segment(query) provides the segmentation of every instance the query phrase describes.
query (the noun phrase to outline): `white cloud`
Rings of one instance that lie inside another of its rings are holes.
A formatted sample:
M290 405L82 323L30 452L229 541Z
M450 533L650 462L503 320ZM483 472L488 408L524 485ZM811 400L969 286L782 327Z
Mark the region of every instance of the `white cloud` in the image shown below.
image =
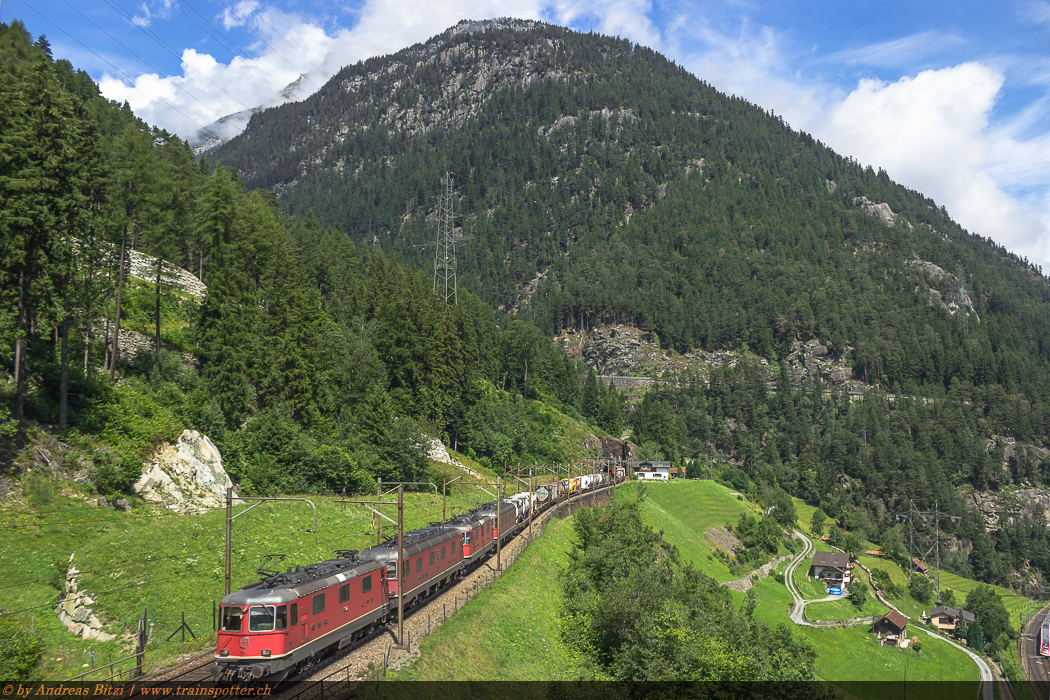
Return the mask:
M768 27L754 27L744 22L735 36L719 32L703 24L693 30L701 39L701 48L686 57L683 65L721 90L738 95L782 115L795 128L807 131L843 155L852 156L867 165L885 169L893 179L932 198L966 229L984 235L1050 269L1050 135L1039 133L1038 124L1048 116L1047 100L1036 101L1004 122L993 120L1005 80L1003 69L983 63L971 62L903 77L891 83L862 78L849 92L825 81L801 76L793 67L805 61L800 57L789 57L778 34ZM921 34L833 55L840 62L892 64L895 50L918 61L933 52L960 42L949 36ZM809 64L824 65L832 58L827 56Z
M139 7L139 13L132 18L131 23L145 28L149 27L154 19L166 19L171 16L174 9L174 0L161 0L160 5L154 4L152 7L146 2L141 3Z
M1012 196L1006 189L1026 183L1037 184L1043 192L1050 183L1050 163L1046 143L1017 140L1009 129L990 122L1005 79L1001 70L981 63L965 63L953 67L922 72L891 83L863 79L845 99L831 107L824 120L815 119L813 127L818 136L841 153L848 153L864 163L885 169L896 181L918 190L945 206L954 219L971 231L991 237L1003 245L1045 265L1049 257L1046 199Z
M311 95L342 67L371 57L387 54L426 40L465 19L484 19L508 16L567 24L585 18L597 19L599 31L628 37L637 42L659 46L659 34L646 14L651 10L648 0L600 0L585 4L580 0L367 0L357 12L355 26L328 32L315 21L260 5L256 0L240 0L217 18L227 30L246 25L256 39L247 47L252 57L236 57L226 65L205 54L189 48L182 53L182 75L164 77L153 74L138 75L132 84L106 73L100 81L102 93L112 99L127 101L142 118L189 138L221 117L259 106L266 107ZM247 114L226 124L234 134L246 125ZM301 77L305 76L299 88L286 97L280 91ZM167 7L173 0L161 0Z
M909 65L965 43L957 37L932 31L821 57L817 46L802 52L791 47L792 36L742 18L726 33L690 6L683 14L667 17L662 30L652 21L652 0L366 0L354 14L354 26L326 31L319 22L262 5L256 0L240 0L218 18L228 30L247 25L259 39L247 47L252 54L223 63L189 48L182 53L182 75L166 78L145 73L129 84L107 75L99 83L106 97L128 102L142 118L188 137L225 114L242 113L226 125L231 134L242 129L249 116L244 107L269 106L288 100L279 91L305 75L292 99L305 99L343 66L423 41L462 20L511 16L536 19L618 35L663 51L721 91L741 96L783 116L793 127L807 131L842 153L887 170L893 179L932 197L966 228L994 239L1050 269L1050 138L1038 126L1047 119L1047 104L1035 101L1006 121L994 117L1005 78L1002 67L973 62L911 74L889 83L865 79L850 87L801 74L799 66L817 70L833 64L890 67L904 72ZM1034 86L1050 80L1050 63L1002 59L1012 78ZM1030 2L1024 9L1028 21L1050 23L1050 3ZM170 7L172 0L154 0L154 7Z

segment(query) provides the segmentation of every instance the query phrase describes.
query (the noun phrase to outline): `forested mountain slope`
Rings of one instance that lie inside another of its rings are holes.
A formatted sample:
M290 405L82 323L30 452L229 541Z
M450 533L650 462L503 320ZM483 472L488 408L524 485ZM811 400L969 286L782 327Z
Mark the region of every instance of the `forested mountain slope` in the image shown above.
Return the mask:
M346 68L311 99L256 114L245 133L219 149L215 157L240 171L247 184L277 191L281 208L337 225L356 242L398 253L423 270L430 267L439 178L452 170L463 237L459 283L489 303L531 320L549 336L563 329L622 322L652 333L668 351L729 351L745 359L737 365L655 389L630 417L636 441L671 459L709 458L744 489L786 489L839 516L839 524L904 556L906 544L895 518L913 497L963 518L943 525L949 565L983 579L1031 586L1050 572L1050 546L1037 490L998 509L975 509L993 492L1050 484L1050 305L1050 284L1040 268L956 224L937 203L789 128L782 120L740 99L728 97L644 46L533 22L502 20L460 24L423 44ZM795 392L785 358L812 340L874 390L861 400L832 392L814 374Z
M136 119L127 106L106 101L86 74L51 56L45 37L33 40L18 21L0 25L0 257L0 361L11 373L0 377L0 474L19 477L30 425L44 423L84 454L94 485L105 494L124 490L139 477L144 459L158 443L192 427L209 435L221 449L231 475L246 489L297 492L371 488L377 477L418 482L428 468L427 441L438 437L489 468L581 458L597 441L586 436L601 428L622 432L621 398L581 372L527 319L498 325L494 310L468 292L451 308L432 293L430 280L392 255L354 242L311 216L293 217L279 212L272 192L249 192L231 169L195 162L186 142ZM180 297L162 262L167 260L191 271L208 286L204 300ZM153 352L113 356L120 325L154 333ZM130 250L156 256L147 280L131 278ZM188 366L161 345L162 339L196 356L199 366Z
M644 46L536 23L510 21L462 24L420 46L345 68L312 98L255 115L247 131L215 153L223 163L239 169L248 185L273 188L289 212L313 211L323 223L340 226L353 240L376 244L426 268L435 230L425 217L434 211L438 179L447 168L454 173L463 235L460 283L494 305L520 306L527 285L535 286L527 312L546 331L613 321L635 322L677 349L748 348L769 359L782 355L795 338L819 337L838 353L848 353L856 377L910 393L950 387L952 380L1002 384L1011 392L1047 396L1046 363L1050 356L1050 287L1039 271L987 240L963 231L934 202L844 158L749 103L723 95ZM895 213L880 220L873 205L882 203ZM965 309L966 322L944 307Z

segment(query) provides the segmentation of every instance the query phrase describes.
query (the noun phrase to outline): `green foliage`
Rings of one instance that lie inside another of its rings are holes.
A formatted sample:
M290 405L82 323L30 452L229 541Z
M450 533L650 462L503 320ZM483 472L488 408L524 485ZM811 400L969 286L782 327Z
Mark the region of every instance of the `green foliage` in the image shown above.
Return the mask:
M573 551L562 582L563 592L562 635L568 645L596 662L603 678L628 681L649 680L812 680L815 650L794 636L785 625L772 630L754 621L750 614L729 604L729 593L712 579L681 563L677 551L642 523L637 500L618 499L601 510L580 509L575 515Z
M916 572L912 574L909 584L909 592L914 599L924 605L930 605L934 600L934 587L932 582L926 576Z
M857 609L862 608L867 601L868 586L858 578L852 581L849 585L849 590L848 599Z
M976 651L983 653L985 650L985 639L982 626L977 620L973 623L968 625L966 634L967 646Z
M744 545L744 549L737 552L738 559L743 562L751 562L767 558L778 551L783 537L781 525L775 518L763 516L757 519L743 512L740 517L737 525L732 528L736 535Z
M1006 647L1009 642L1009 633L1013 631L1010 623L1009 616L1001 598L990 586L977 586L966 595L965 609L973 613L976 621L969 627L978 627L983 630L985 646L990 653L994 654Z
M810 526L810 533L816 537L822 537L824 533L824 525L827 519L822 510L818 508L812 514Z
M22 628L15 620L8 618L0 619L0 677L7 681L20 681L29 680L32 676L32 671L42 657L44 650L44 644L40 637Z

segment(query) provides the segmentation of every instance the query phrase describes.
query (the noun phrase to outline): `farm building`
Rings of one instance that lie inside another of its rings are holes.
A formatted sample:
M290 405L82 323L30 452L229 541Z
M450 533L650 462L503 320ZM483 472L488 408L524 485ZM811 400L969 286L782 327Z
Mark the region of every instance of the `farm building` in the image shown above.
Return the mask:
M853 558L851 554L840 552L832 552L816 551L813 557L809 573L811 577L823 580L829 586L836 586L841 587L848 584L852 577Z
M883 646L906 646L907 636L906 632L907 618L902 614L894 610L876 620L873 625L872 630Z
M911 562L911 571L920 573L924 575L928 573L928 568L926 564L917 558L913 558Z

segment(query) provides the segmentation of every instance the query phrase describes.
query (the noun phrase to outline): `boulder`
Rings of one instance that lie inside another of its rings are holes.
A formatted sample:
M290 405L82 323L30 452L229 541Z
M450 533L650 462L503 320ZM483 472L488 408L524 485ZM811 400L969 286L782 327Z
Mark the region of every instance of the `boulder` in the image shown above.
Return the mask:
M132 486L133 490L147 500L166 504L176 512L196 513L215 508L224 507L226 490L232 486L237 494L237 488L223 469L221 454L207 436L200 435L197 431L185 430L174 443L165 444L154 453L150 462L144 465L142 475Z
M122 498L115 501L115 508L119 509L126 512L131 512L132 509L130 503L125 499Z
M86 623L93 617L91 609L86 607L80 607L75 609L72 615L73 622Z

